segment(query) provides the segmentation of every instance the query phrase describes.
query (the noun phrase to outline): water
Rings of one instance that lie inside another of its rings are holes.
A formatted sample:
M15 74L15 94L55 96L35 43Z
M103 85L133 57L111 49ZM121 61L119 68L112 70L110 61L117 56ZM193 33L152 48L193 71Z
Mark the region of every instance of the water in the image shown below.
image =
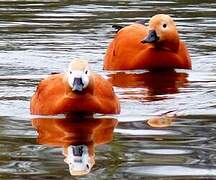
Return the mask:
M114 0L104 1L98 0L84 1L62 1L58 0L36 1L31 0L25 1L1 0L0 5L0 133L0 179L71 179L68 166L64 161L63 149L71 143L78 143L81 139L95 154L95 164L88 175L73 179L136 179L153 178L157 179L194 178L216 178L216 100L216 53L215 24L216 4L213 0L201 1L172 0L168 1ZM88 119L75 125L63 119L59 121L52 117L45 122L54 122L53 127L60 131L50 133L48 138L43 139L43 131L47 131L43 122L40 130L32 126L34 121L29 112L29 100L36 86L41 79L52 72L63 72L70 60L77 57L89 59L92 69L105 77L110 78L114 84L122 106L121 115L110 117L99 116L95 119ZM103 58L107 46L114 34L111 24L119 24L126 25L141 19L148 19L153 15L159 13L165 13L173 16L177 24L180 35L189 48L193 63L193 70L179 70L175 73L163 72L153 74L146 72L124 72L113 75L102 70ZM82 133L84 123L87 123L89 132L80 137L73 127L81 127ZM102 132L94 129L95 125L108 133L104 138ZM127 78L127 84L121 82L123 78ZM96 136L90 136L96 132Z

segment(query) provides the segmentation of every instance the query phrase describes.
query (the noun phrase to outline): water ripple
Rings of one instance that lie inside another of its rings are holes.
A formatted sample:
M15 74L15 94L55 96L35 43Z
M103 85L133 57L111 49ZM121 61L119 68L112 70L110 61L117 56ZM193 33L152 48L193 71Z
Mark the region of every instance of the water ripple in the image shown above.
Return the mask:
M44 1L24 0L19 1L13 0L2 0L0 4L0 16L1 20L0 29L1 36L0 43L0 125L0 179L67 179L71 178L64 162L61 148L39 145L36 140L37 134L31 125L29 109L29 101L38 83L41 79L54 72L64 72L70 60L78 57L89 60L93 70L101 74L108 79L113 78L113 74L102 70L104 55L108 44L115 34L112 24L127 25L141 19L149 20L152 15L158 13L164 13L169 14L175 19L180 36L186 42L193 61L193 71L179 70L172 75L163 73L154 75L147 72L129 72L123 73L122 78L127 80L127 86L121 86L117 83L114 88L120 99L122 110L120 115L115 116L119 122L118 126L115 130L114 140L109 144L99 146L95 152L96 164L89 175L78 179L95 179L99 177L103 179L143 179L148 178L183 179L216 178L215 166L216 162L215 115L216 65L215 60L216 56L215 49L215 17L216 3L211 0L203 1L175 1L171 0L163 1L122 0L118 1L113 0L105 1L96 0L92 1L72 1L48 0ZM174 118L162 127L153 126L148 122L154 118L163 119L164 114L170 114ZM122 76L114 76L118 78Z

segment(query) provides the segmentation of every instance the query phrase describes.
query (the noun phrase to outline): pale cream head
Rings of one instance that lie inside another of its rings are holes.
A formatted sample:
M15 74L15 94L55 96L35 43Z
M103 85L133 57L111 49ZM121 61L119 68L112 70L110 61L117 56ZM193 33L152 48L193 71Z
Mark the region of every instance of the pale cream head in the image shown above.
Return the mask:
M154 30L159 38L159 41L167 40L171 40L172 38L176 39L174 38L178 37L178 33L176 29L176 25L172 18L170 16L163 14L159 14L154 16L150 19L148 29L150 30Z
M86 88L88 87L90 79L90 71L88 63L88 61L84 60L77 59L72 61L71 62L68 67L68 69L66 73L67 77L67 80L69 85L72 89L74 91L81 91Z
M171 17L167 15L161 14L159 14L154 16L150 19L148 29L148 33L144 40L143 39L142 43L151 43L158 48L170 50L175 51L177 51L179 47L179 36L176 27L175 23Z

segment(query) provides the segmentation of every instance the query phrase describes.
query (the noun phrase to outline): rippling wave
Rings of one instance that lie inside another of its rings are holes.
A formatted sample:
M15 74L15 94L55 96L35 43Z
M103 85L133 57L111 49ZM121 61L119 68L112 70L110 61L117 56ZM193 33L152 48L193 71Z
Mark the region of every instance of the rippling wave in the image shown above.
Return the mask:
M216 172L215 131L216 85L215 19L216 4L213 0L201 1L172 0L162 1L123 0L117 1L113 0L105 1L98 0L92 1L65 1L55 0L37 1L29 0L25 1L4 0L0 1L0 35L0 143L0 179L64 179L70 178L67 165L63 161L62 148L39 145L36 141L38 134L32 126L29 111L29 101L39 81L50 73L63 72L71 59L78 57L89 59L92 69L101 74L113 83L122 105L122 113L115 117L120 122L114 131L114 139L111 143L98 145L95 149L95 159L96 163L89 174L80 179L114 179L169 178L193 179L200 178L216 178ZM193 63L193 70L189 71L182 70L170 73L161 72L152 74L148 72L122 72L114 74L102 71L103 57L108 44L116 32L111 28L113 24L127 25L135 21L143 19L147 20L156 13L165 13L171 15L175 19L180 35L189 48Z

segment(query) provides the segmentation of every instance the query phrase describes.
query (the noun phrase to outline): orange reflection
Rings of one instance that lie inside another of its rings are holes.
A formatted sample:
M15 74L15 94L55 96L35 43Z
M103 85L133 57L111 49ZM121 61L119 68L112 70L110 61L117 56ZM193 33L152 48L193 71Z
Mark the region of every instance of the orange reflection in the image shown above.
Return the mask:
M161 95L178 93L179 92L179 88L185 87L189 84L187 79L188 75L187 73L171 71L148 71L150 72L137 73L133 73L119 72L114 74L110 74L110 76L109 80L114 86L124 88L145 88L143 89L147 91L143 91L141 92L145 94L145 99L150 100L157 100L156 95Z
M147 124L152 127L157 128L165 128L171 126L173 122L175 119L175 115L164 114L164 115L156 117L150 118L152 119L147 120Z
M115 128L118 122L116 119L108 118L100 118L73 116L63 118L38 118L32 119L32 126L36 129L38 133L37 142L40 144L44 144L54 146L59 146L63 147L63 153L65 157L64 161L68 164L71 175L83 175L88 174L95 163L95 154L94 149L96 145L108 143L108 142L112 141L114 128Z

